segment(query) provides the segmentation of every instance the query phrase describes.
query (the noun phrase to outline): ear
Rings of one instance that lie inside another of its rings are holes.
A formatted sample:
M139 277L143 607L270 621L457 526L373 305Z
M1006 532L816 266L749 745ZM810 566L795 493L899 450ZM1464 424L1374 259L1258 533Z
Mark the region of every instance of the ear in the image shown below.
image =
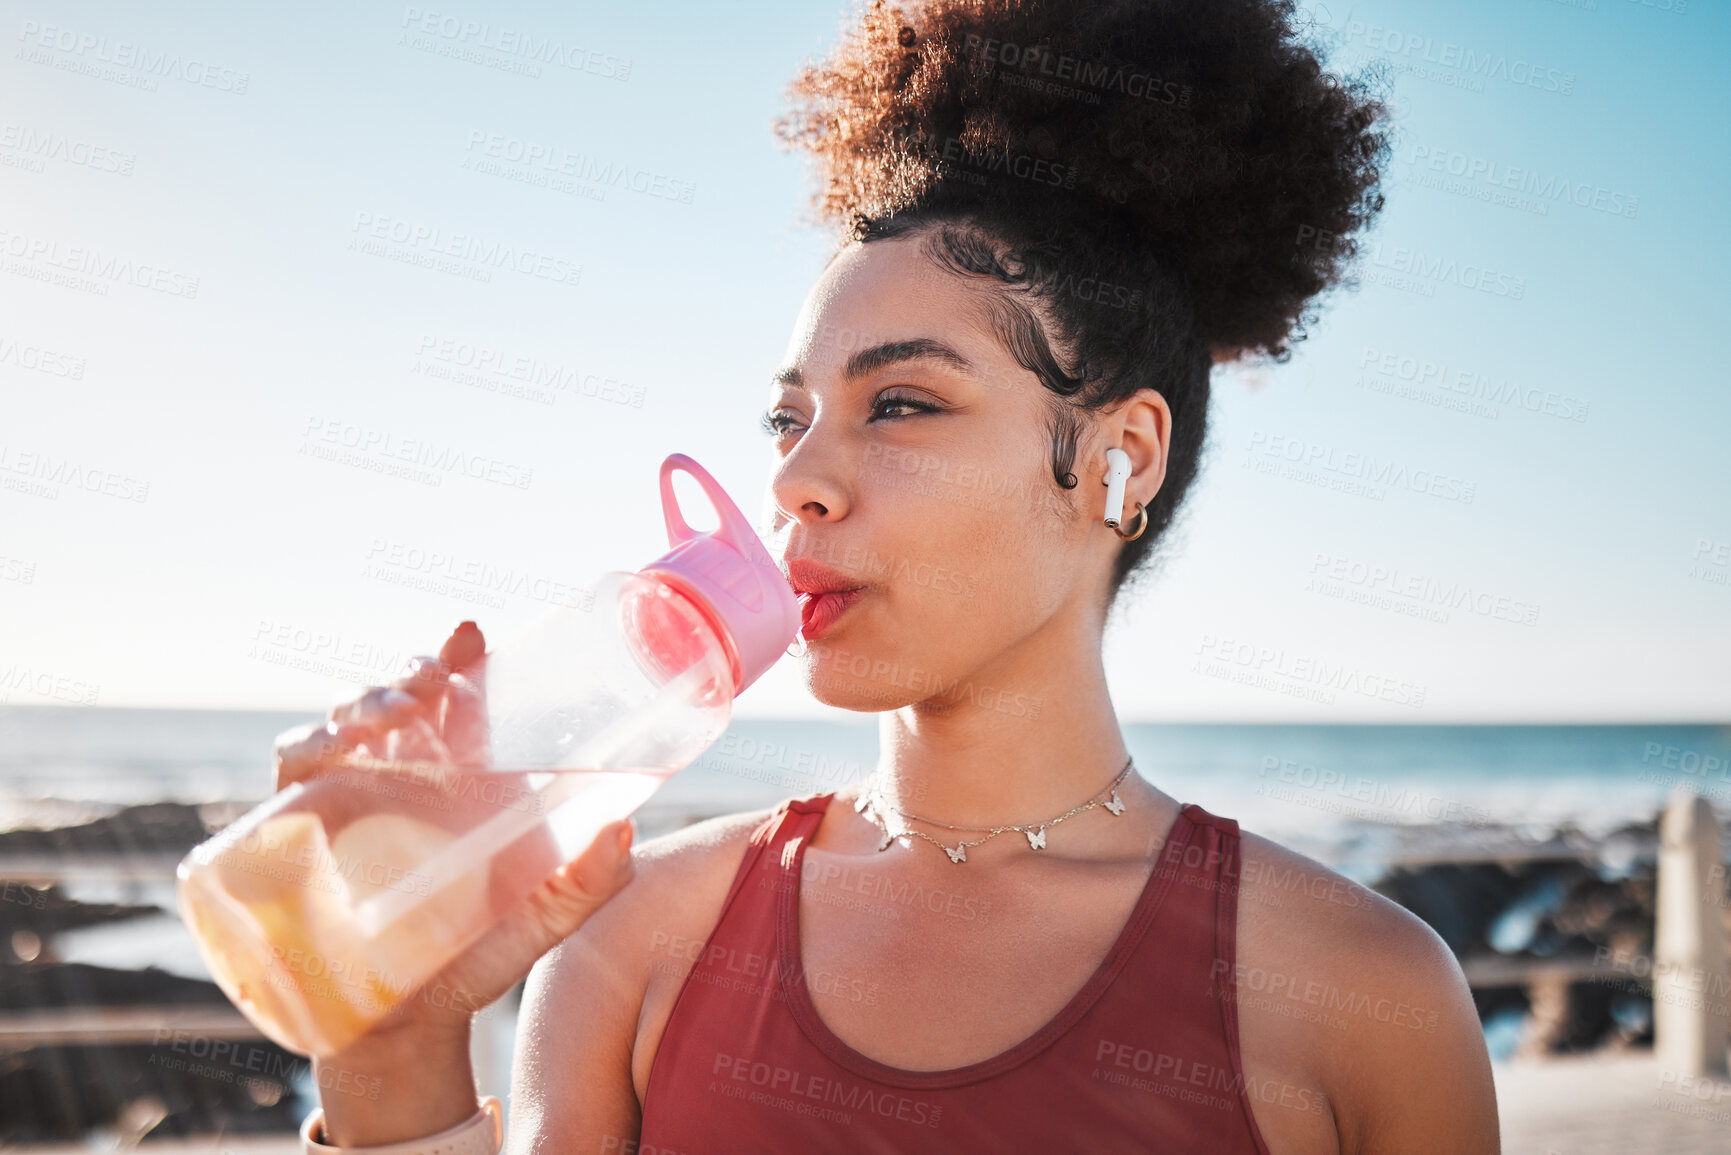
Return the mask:
M1150 504L1163 485L1169 453L1172 420L1169 408L1162 394L1151 388L1143 388L1121 403L1105 431L1114 438L1105 443L1122 448L1131 460L1132 472L1125 489L1127 511L1133 512L1133 501ZM1098 465L1104 477L1104 456Z
M1238 360L1243 355L1244 349L1223 345L1211 346L1212 363L1216 365L1223 364Z

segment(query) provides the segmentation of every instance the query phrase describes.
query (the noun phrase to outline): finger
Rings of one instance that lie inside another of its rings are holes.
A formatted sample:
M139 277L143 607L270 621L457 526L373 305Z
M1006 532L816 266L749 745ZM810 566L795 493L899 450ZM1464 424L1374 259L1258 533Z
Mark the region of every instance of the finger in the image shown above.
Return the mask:
M540 927L544 940L539 946L543 952L569 936L601 906L629 883L635 871L631 851L635 833L634 824L627 819L603 827L589 847L576 859L559 869L531 898L540 916Z
M488 738L488 723L484 681L486 657L484 636L473 620L460 623L441 650L439 657L451 670L448 692L440 720L440 730L447 744L463 765L491 766L491 759Z
M391 687L371 687L359 697L336 707L330 712L330 720L339 726L372 729L380 733L402 724L424 707L421 701L402 690Z
M418 762L427 760L431 757L426 744L422 737L405 728L391 730L385 737L384 750L384 760L393 764Z
M461 622L436 656L418 656L408 661L404 674L390 687L371 687L358 698L333 710L326 725L314 723L283 732L275 742L275 789L279 790L310 775L340 755L353 752L389 757L393 744L389 733L431 710L435 720L445 700L452 670L472 665L484 656L486 641L475 622ZM473 736L477 714L484 726L486 710L479 694L469 695L474 708L461 713L460 722L468 749L485 748ZM444 752L443 760L450 761L450 749L431 732L435 744L427 749Z
M461 670L478 660L485 654L485 638L474 621L462 621L441 649L439 658L454 670Z
M274 741L273 792L282 789L305 776L305 766L310 752L309 746L323 730L322 723L310 723L281 732Z
M469 754L484 754L484 743L476 741L476 727L485 725L484 699L480 692L480 681L476 670L485 660L485 638L474 621L462 621L441 649L439 658L451 672L448 679L450 687L439 720L440 729L452 746ZM485 764L484 757L477 757L474 764ZM452 741L454 731L462 736Z
M390 731L385 741L385 758L392 762L432 762L449 765L454 762L451 752L431 724L421 717L413 715L404 726Z
M435 656L421 655L410 659L405 664L403 673L391 686L412 696L425 705L436 706L442 702L451 668Z
M458 626L442 646L439 656L418 655L407 662L403 673L392 686L436 709L442 708L451 674L479 659L484 653L484 639L473 621L465 621Z
M346 738L328 723L313 722L284 732L275 739L274 789L279 790L310 777L352 748L356 739L352 734Z
M483 656L451 676L449 692L445 704L441 730L446 743L459 763L466 766L491 768L493 764L490 746L490 726L485 685L485 674L488 658Z
M333 722L325 725L325 743L315 754L307 768L306 777L333 768L353 765L384 758L390 735L397 731L370 725L339 725Z
M623 888L632 876L634 862L632 852L635 835L635 823L629 817L604 826L589 847L574 860L563 867L554 876L561 889L596 900L597 905Z

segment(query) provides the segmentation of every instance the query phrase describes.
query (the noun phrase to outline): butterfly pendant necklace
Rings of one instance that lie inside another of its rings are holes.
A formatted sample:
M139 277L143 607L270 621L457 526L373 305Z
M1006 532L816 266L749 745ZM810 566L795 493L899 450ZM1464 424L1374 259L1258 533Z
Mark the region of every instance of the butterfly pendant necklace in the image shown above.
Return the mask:
M1023 834L1032 850L1044 850L1047 845L1047 830L1069 818L1101 806L1117 818L1125 812L1126 805L1119 797L1118 789L1134 767L1131 758L1113 781L1087 801L1053 818L1035 822L986 828L958 826L919 816L889 803L882 795L878 774L874 772L854 807L880 828L882 835L878 851L886 851L898 837L909 836L922 839L941 848L953 864L961 864L967 862L967 851L1001 834L1013 831ZM984 836L973 840L960 839L952 846L933 836L907 826L908 822L917 822L962 834L978 833ZM889 818L895 818L898 829L892 830Z

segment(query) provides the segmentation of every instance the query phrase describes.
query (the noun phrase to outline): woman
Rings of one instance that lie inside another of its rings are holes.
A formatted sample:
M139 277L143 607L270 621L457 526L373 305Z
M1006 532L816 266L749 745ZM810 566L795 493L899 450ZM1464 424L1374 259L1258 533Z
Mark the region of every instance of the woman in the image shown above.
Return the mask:
M528 975L514 1074L512 1151L1099 1151L1484 1153L1499 1143L1488 1060L1467 986L1441 939L1404 910L1291 852L1162 792L1131 766L1107 690L1100 649L1109 609L1170 523L1198 467L1211 365L1249 354L1284 357L1313 297L1343 277L1357 233L1380 208L1381 105L1325 73L1295 35L1291 4L1267 0L1059 3L933 0L907 12L873 6L828 63L803 72L781 134L820 162L820 210L844 226L845 240L807 298L763 421L775 445L774 526L791 581L806 597L804 678L819 701L881 714L881 762L865 787L703 823L630 852L630 824L610 828L493 935L451 966L440 984L487 1001ZM417 1002L319 1069L321 1087L378 1078L378 1098L329 1094L306 1134L350 1149L495 1150L468 1068L468 1014ZM355 747L400 753L429 728L461 732L485 643L466 622L437 659L335 711L325 729L284 735L279 783ZM1106 508L1109 448L1129 463L1122 518Z

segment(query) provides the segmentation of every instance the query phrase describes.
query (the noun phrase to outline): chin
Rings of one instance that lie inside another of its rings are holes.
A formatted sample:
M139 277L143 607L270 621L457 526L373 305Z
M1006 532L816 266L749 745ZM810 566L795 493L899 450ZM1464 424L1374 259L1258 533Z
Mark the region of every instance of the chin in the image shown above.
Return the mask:
M917 699L910 687L898 683L896 662L882 656L882 651L850 646L831 634L811 643L807 655L801 659L806 687L814 698L825 705L857 712L881 712L897 709Z
M826 706L860 714L873 714L893 711L911 703L912 699L904 695L893 699L883 694L874 696L844 693L833 694L814 690L813 697Z

